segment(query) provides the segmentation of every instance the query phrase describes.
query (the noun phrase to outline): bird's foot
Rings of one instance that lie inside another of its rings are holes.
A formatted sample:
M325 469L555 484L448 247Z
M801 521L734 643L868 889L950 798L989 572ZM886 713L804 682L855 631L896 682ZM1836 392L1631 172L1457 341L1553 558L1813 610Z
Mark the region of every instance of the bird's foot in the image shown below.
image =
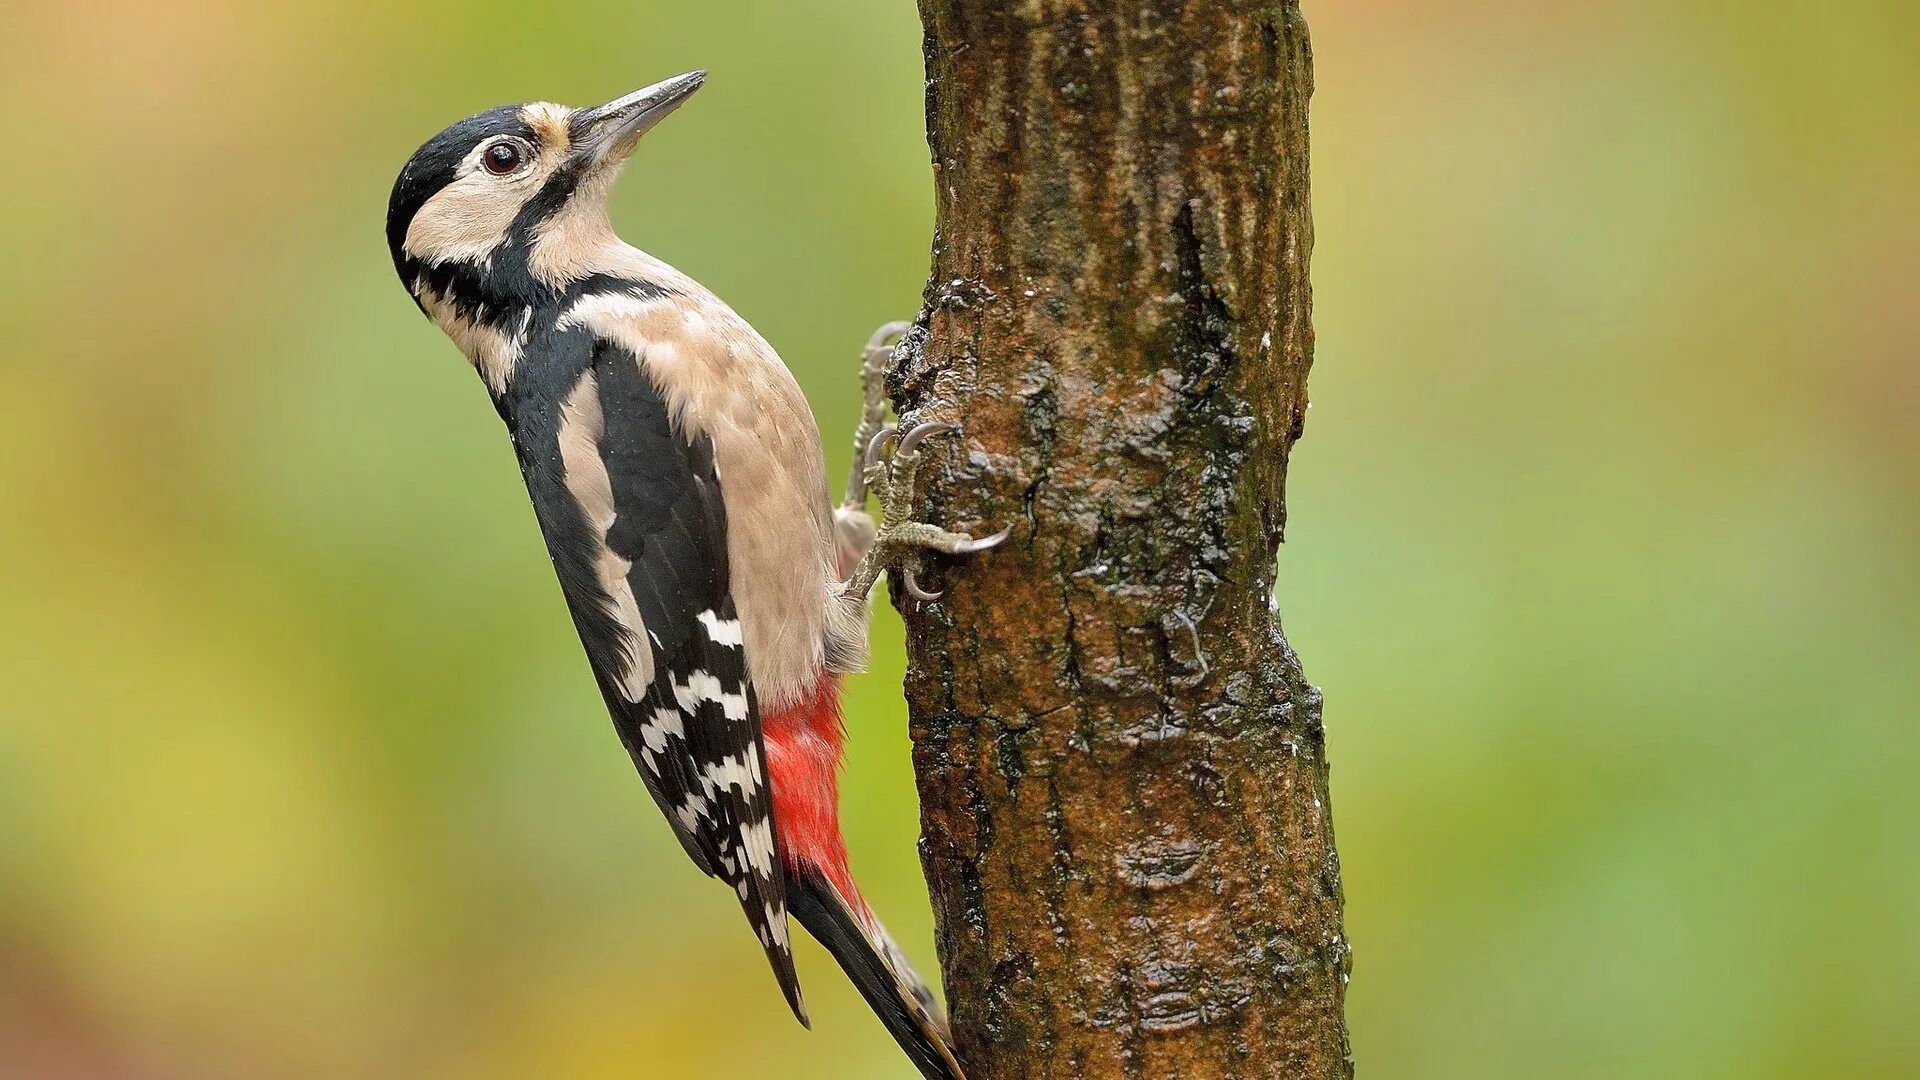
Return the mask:
M925 439L958 430L951 424L927 421L912 428L903 437L894 426L878 429L860 455L862 490L877 493L883 505L884 523L875 530L872 541L859 558L846 584L851 594L864 600L879 576L892 566L900 566L905 590L918 601L936 601L942 594L924 589L917 582L921 553L930 550L956 555L976 554L998 546L1011 535L1011 526L990 536L978 538L912 519L913 491ZM898 441L890 458L885 451Z
M868 464L867 457L874 440L886 425L888 406L885 383L888 366L895 345L913 326L908 322L889 322L877 328L870 337L863 351L860 375L862 410L854 438L854 462L843 505L852 508L862 508L866 505Z
M837 569L843 577L850 575L872 547L878 534L877 525L867 510L868 482L867 452L876 437L886 426L888 403L885 391L885 380L894 345L913 325L908 322L889 322L875 329L863 349L860 373L862 408L854 437L853 462L843 501L834 511L833 520Z

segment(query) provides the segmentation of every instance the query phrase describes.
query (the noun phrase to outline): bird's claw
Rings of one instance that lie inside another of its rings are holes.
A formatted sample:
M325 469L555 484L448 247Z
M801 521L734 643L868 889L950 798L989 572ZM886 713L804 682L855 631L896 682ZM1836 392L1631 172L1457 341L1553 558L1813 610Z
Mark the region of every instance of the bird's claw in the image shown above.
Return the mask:
M867 490L877 491L883 503L892 506L894 488L903 487L910 493L921 445L927 438L960 430L957 426L946 422L930 421L913 426L903 437L896 425L888 425L876 431L866 445L862 458L860 493L863 501ZM887 460L887 448L896 443L891 462Z
M898 436L897 425L886 425L875 432L863 449L863 464L865 469L871 469L880 464L884 457L887 446Z
M1008 526L989 536L975 538L958 533L950 533L940 530L938 537L925 544L926 548L954 555L972 555L990 550L1005 542L1012 534L1012 526ZM928 591L917 582L918 559L910 556L902 565L902 582L905 592L916 600L928 603L937 601L944 596L944 591ZM923 526L929 530L933 526Z
M937 601L944 596L944 591L929 591L921 587L916 580L914 567L910 565L902 568L902 581L905 591L916 600L929 603Z
M893 348L891 343L912 329L912 323L897 321L881 325L870 336L862 352L860 375L862 402L861 418L855 432L855 458L842 507L852 509L865 506L867 493L867 471L871 464L875 442L883 433L888 404L885 391L885 379Z
M989 536L969 539L951 548L948 553L959 555L975 554L996 548L1011 536L1014 527L1010 525Z
M901 438L895 457L915 455L923 441L930 436L958 431L957 425L935 421L929 421L917 425Z
M904 335L912 328L913 323L905 321L895 321L883 324L874 331L865 347L862 358L871 357L877 352L887 351L887 343Z
M915 426L902 438L896 425L888 425L878 430L867 443L864 452L864 464L867 469L871 469L882 462L889 444L898 441L898 446L894 453L895 460L903 463L917 453L920 445L929 437L959 430L956 426L945 422L929 421Z
M862 453L862 487L878 493L885 508L883 525L848 582L855 594L863 597L889 564L902 567L902 585L907 594L922 603L940 600L944 593L927 590L918 583L918 551L931 550L953 555L972 555L997 547L1011 536L1011 526L983 538L955 532L912 519L910 507L922 444L929 438L958 431L955 425L940 421L929 421L914 425L903 436L896 425L880 428L867 442ZM889 445L895 446L890 460L886 455Z

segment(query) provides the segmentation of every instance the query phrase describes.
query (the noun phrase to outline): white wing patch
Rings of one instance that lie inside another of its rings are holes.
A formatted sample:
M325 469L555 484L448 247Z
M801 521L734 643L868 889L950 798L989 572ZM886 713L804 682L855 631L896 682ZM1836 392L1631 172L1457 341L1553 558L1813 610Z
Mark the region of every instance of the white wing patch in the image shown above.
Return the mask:
M609 613L622 627L624 670L618 674L623 696L630 702L642 701L653 676L652 650L645 644L649 638L628 578L633 564L607 547L606 537L616 518L612 482L598 445L605 430L597 376L589 369L562 403L558 441L563 467L563 481L592 529L597 552L595 568L599 586L610 602Z
M676 709L666 708L656 708L652 716L643 723L642 734L644 744L656 754L666 752L669 735L684 740L686 736L682 714Z
M708 804L704 796L696 792L688 792L686 801L675 810L675 819L690 833L698 833L701 829L703 820L708 816Z
M746 826L743 833L743 839L750 864L758 866L771 866L774 858L774 843L771 828L767 819L764 817Z
M731 787L745 794L753 792L764 785L764 774L758 746L750 745L739 754L724 757L702 767L701 780L704 790L711 796L716 797Z
M698 620L705 629L709 639L715 644L739 649L743 644L743 634L741 625L738 619L722 620L712 610L700 613Z
M654 308L668 306L657 300L643 299L627 293L598 293L585 296L574 302L558 319L557 327L564 330L578 326L594 327L598 324L604 324L604 320L641 315Z
M749 716L748 702L744 694L726 692L718 678L706 672L693 672L686 682L673 682L673 689L677 702L684 711L691 713L696 712L703 700L720 704L723 714L731 721L746 721Z

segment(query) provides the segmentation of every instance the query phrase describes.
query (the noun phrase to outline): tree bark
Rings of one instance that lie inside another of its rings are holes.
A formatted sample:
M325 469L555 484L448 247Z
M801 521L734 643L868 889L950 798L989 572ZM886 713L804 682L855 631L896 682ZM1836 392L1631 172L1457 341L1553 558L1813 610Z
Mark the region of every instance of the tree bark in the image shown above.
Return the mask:
M1010 542L986 556L930 562L919 580L948 594L933 606L904 602L911 665L906 682L939 947L960 1055L973 1078L1348 1077L1352 1071L1342 1013L1348 962L1318 692L1306 682L1271 605L1288 451L1302 429L1311 356L1307 116L1311 55L1298 3L1264 0L921 0L937 212L932 275L918 324L896 353L889 392L907 420L946 419L963 427L922 472L924 520L983 532L1016 523Z

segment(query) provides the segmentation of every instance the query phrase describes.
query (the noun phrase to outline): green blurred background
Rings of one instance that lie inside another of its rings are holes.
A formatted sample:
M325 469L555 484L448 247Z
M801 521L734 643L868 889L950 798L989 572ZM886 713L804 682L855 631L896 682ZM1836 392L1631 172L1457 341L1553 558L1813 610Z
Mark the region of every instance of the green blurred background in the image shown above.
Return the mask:
M858 345L873 325L916 309L931 228L916 15L908 0L569 3L9 3L0 8L0 83L10 115L0 187L0 1075L28 1077L901 1077L905 1064L817 948L801 957L818 1031L793 1025L733 904L681 858L610 732L557 595L505 440L477 379L395 283L380 231L389 182L414 146L450 120L504 100L598 101L695 65L713 69L708 90L648 140L615 200L622 233L715 287L780 347L816 404L840 476ZM1325 2L1307 4L1315 38L1316 404L1295 464L1279 606L1327 706L1355 966L1349 1015L1364 1077L1908 1077L1920 1075L1920 498L1920 214L1920 15L1912 4ZM917 958L932 964L899 685L898 622L882 610L874 675L854 685L845 817L868 892Z

